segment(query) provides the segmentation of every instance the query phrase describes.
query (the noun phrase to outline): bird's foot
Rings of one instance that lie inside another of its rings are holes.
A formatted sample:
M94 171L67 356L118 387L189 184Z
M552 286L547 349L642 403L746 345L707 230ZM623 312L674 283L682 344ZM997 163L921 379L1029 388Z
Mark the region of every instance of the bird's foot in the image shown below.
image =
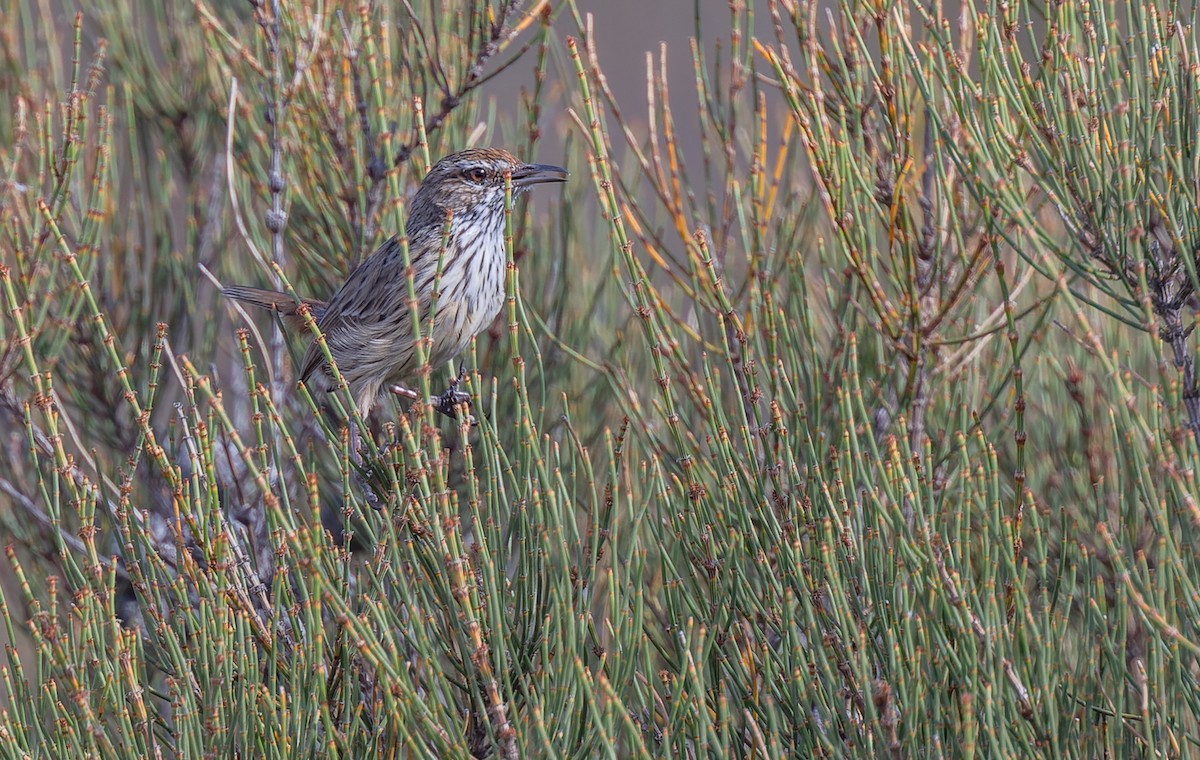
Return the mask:
M372 482L371 473L364 474L362 470L355 469L353 472L353 477L363 494L366 503L373 509L377 511L382 509L385 504L385 500L379 496Z
M465 368L460 364L459 373L451 382L448 388L441 395L429 400L435 410L452 418L457 418L457 408L461 405L466 406L467 410L466 418L471 426L476 426L478 423L473 414L470 413L471 401L470 395L464 391L459 390L460 385L466 376Z
M439 395L429 399L428 403L438 412L451 418L457 418L457 407L465 404L468 408L467 418L471 426L475 426L479 423L469 411L471 402L470 394L458 389L466 376L465 368L460 364L459 373L451 382L446 391ZM388 387L388 391L401 398L413 401L418 400L420 396L418 392L398 384L394 384Z
M381 510L388 501L387 477L384 466L388 446L380 451L375 461L368 460L357 426L351 423L350 460L351 477L363 493L366 503L375 510Z

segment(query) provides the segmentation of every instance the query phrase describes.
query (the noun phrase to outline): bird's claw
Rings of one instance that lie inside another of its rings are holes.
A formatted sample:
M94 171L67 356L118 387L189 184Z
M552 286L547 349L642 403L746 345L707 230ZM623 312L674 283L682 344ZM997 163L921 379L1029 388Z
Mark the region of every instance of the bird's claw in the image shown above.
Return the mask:
M451 382L446 391L439 395L429 399L428 403L438 412L451 418L457 418L457 408L461 405L465 405L470 409L471 399L469 394L458 389L466 376L465 368L460 364L459 373ZM388 391L399 397L411 400L416 400L420 397L416 391L397 384L388 387ZM477 426L477 420L468 411L467 418L471 426Z
M387 490L378 490L376 484L386 485L388 481L381 468L391 444L380 450L375 461L370 461L356 423L350 422L350 473L352 478L361 489L367 504L376 510L382 509L387 502Z
M456 417L456 410L459 405L470 405L470 397L468 393L451 388L431 400L435 410L447 416L452 417Z
M373 485L365 479L361 479L360 482L366 503L375 511L379 511L383 509L384 501L377 493Z
M374 510L381 510L387 502L386 496L381 496L373 481L380 475L371 464L353 464L351 474L353 479L361 489L366 503Z
M467 419L470 425L475 426L479 423L469 411L471 403L470 395L466 392L458 389L466 375L464 366L460 365L459 373L451 382L447 390L430 401L435 410L444 415L455 418L457 409L460 405L464 405L468 408Z

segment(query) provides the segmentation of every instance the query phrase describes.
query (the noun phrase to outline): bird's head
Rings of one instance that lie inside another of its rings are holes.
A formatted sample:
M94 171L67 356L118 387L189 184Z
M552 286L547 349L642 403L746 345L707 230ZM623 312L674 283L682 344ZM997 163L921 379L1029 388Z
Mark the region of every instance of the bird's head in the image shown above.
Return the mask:
M480 213L502 215L504 200L506 174L510 174L514 195L541 183L564 182L569 174L562 167L549 165L524 163L506 151L492 148L465 150L445 157L435 164L424 179L413 201L413 213L434 207L442 219L449 210L456 220L466 220Z

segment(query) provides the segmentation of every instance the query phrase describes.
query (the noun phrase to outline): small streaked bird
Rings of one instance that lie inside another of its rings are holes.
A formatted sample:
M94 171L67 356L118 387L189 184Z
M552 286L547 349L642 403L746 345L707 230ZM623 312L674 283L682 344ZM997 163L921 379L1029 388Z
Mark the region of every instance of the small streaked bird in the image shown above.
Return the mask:
M427 329L440 256L442 269L428 361L431 367L441 366L459 354L497 316L505 297L504 203L506 175L510 175L514 195L541 183L564 182L569 174L558 166L525 163L501 149L472 149L448 155L431 168L412 200L405 230L422 327ZM415 377L417 368L405 264L398 238L392 237L358 265L329 301L304 299L327 342L330 352L365 420L383 392ZM302 329L305 321L291 295L252 287L229 286L223 294L241 302L276 311L289 326ZM299 374L320 404L337 387L319 346L314 342L306 351ZM448 244L441 254L448 214L450 219Z

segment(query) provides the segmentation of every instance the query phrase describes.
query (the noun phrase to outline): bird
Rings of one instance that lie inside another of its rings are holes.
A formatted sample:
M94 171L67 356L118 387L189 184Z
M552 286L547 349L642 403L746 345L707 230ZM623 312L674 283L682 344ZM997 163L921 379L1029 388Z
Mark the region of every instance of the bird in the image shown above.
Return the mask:
M427 359L429 366L441 366L458 355L495 319L505 299L506 260L504 230L506 176L510 178L514 196L540 184L566 182L569 173L560 166L524 163L502 148L477 148L446 155L429 170L411 201L405 232L422 330L427 331L436 288L438 292ZM306 298L297 301L290 294L248 286L226 286L222 294L237 301L277 312L288 327L304 329L306 319L300 305L307 306L319 329L364 421L387 389L402 392L404 382L412 379L419 368L411 319L407 272L400 236L393 236L357 265L328 301ZM316 340L307 347L298 376L328 413L330 396L338 386ZM440 409L453 415L452 406Z

